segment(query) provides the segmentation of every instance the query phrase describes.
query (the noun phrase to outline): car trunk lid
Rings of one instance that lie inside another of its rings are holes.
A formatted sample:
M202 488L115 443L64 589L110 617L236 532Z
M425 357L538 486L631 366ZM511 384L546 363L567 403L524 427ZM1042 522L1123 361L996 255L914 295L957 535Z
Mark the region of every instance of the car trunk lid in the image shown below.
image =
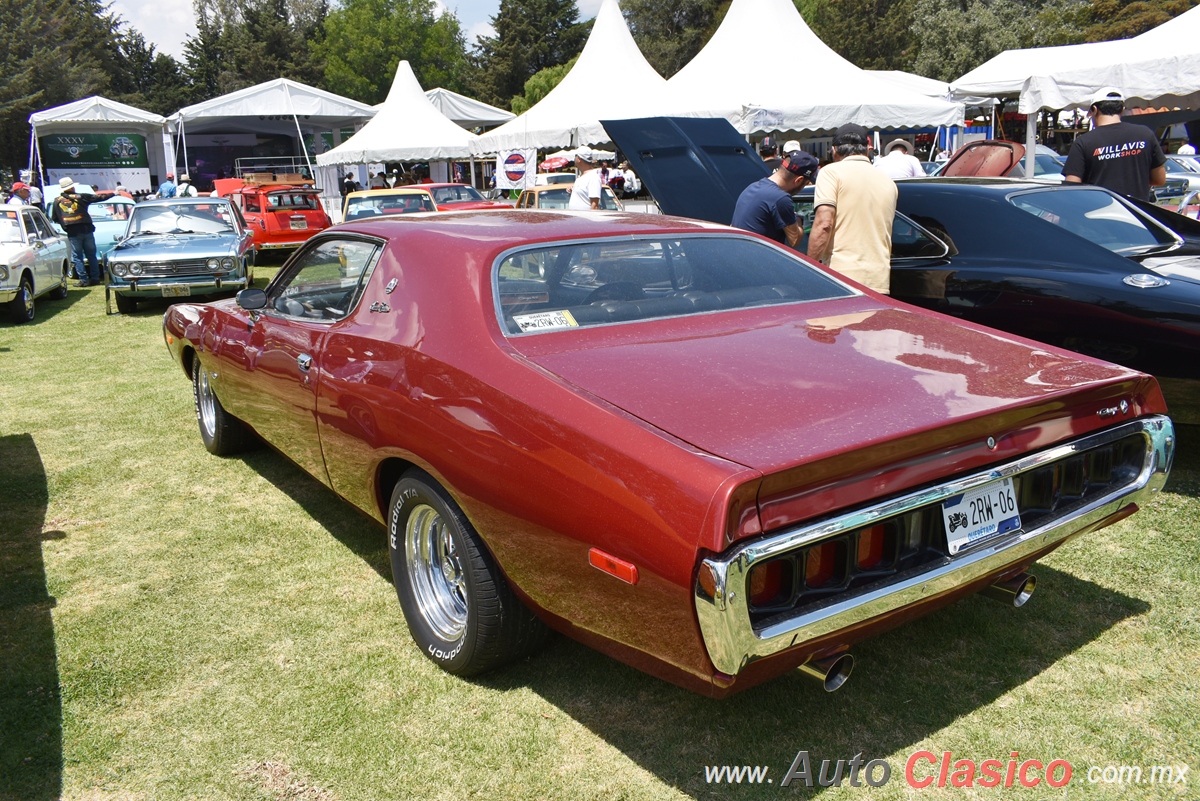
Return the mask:
M1138 394L1155 393L1152 380L1134 371L1058 351L981 327L953 325L933 313L883 306L868 296L809 304L799 319L795 305L696 317L688 337L651 322L582 331L571 336L543 335L512 339L513 345L533 363L664 431L710 453L764 473L760 495L764 527L777 526L796 513L794 503L799 494L806 517L939 478L952 468L969 470L1107 423L1097 412L1127 398L1131 415L1138 413ZM769 512L774 497L782 505Z

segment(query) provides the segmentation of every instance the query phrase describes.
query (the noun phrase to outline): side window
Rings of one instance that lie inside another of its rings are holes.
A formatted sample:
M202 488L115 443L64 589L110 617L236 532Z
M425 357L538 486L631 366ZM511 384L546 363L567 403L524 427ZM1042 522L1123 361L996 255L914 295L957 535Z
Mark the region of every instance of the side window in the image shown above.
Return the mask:
M37 230L37 236L42 239L53 239L56 235L49 223L41 213L34 211L30 215Z
M901 214L896 212L892 227L892 260L911 259L943 258L949 254L949 246Z
M267 306L276 313L288 317L312 320L335 321L347 316L361 297L382 249L379 243L354 239L326 239L307 250L297 258L285 279L272 289Z
M245 210L251 212L261 212L261 207L258 195L246 195L244 199Z
M42 234L38 231L34 221L32 213L26 212L22 214L23 223L26 231L30 239L40 238Z

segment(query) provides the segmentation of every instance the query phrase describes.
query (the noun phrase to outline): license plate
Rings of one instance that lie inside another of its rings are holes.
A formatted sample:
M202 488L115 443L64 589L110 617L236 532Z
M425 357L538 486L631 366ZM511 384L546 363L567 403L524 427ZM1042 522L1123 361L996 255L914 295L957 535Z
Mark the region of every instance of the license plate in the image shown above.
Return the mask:
M296 230L307 230L307 220L290 220L291 229Z
M1019 529L1021 525L1012 479L1002 478L948 499L941 507L947 538L949 553L953 555L979 541Z
M166 286L162 288L162 297L175 297L190 296L190 286L184 285L180 286Z

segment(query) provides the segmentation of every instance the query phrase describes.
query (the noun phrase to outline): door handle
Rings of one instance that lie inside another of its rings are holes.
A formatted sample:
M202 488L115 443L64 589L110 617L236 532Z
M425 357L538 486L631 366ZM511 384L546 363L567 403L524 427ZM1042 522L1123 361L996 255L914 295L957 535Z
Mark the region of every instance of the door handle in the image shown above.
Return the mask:
M307 372L311 369L313 362L312 356L308 354L302 354L297 357L297 363L301 372Z

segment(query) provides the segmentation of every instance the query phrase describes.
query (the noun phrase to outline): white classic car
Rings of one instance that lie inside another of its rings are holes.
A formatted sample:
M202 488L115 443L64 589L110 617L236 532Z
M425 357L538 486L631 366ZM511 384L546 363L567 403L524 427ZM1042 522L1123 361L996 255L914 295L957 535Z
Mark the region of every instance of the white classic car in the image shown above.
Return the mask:
M35 298L48 293L51 299L64 299L67 295L67 286L70 257L67 237L57 233L42 211L33 206L1 206L0 211L0 303L4 303L12 320L19 323L33 320L35 315Z

